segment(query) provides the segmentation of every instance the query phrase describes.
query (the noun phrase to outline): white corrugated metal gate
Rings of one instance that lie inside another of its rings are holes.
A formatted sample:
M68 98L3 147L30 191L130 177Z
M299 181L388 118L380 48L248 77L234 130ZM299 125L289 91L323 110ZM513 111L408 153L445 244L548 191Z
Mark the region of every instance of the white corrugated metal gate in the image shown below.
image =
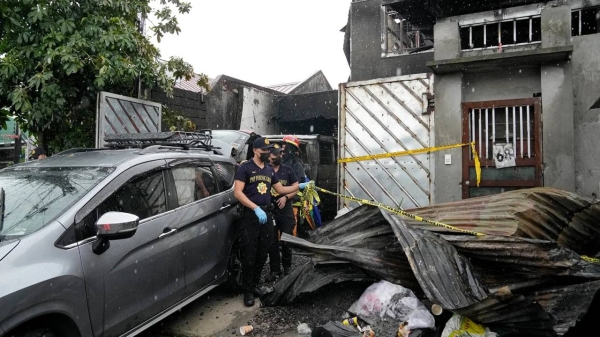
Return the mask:
M427 148L433 146L433 117L427 113L427 99L433 91L433 75L419 74L362 82L353 82L340 85L339 138L340 142L339 157L346 158ZM429 153L339 164L339 193L372 200L396 207L409 208L429 205L431 200L432 182ZM339 208L354 208L359 205L355 202L340 200Z
M104 139L107 135L135 133L161 132L161 117L162 107L160 103L153 102L119 95L106 92L100 92L98 102L96 126L96 147L101 148L105 146Z

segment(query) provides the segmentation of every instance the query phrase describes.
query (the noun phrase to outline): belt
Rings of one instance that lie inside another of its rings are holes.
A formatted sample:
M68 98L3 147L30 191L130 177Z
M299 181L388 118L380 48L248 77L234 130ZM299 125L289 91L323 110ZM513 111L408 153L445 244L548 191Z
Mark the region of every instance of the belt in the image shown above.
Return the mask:
M273 205L271 204L264 206L257 206L260 207L263 211L267 211L270 212L274 210L275 209ZM248 209L252 211L254 211L250 208L246 207Z

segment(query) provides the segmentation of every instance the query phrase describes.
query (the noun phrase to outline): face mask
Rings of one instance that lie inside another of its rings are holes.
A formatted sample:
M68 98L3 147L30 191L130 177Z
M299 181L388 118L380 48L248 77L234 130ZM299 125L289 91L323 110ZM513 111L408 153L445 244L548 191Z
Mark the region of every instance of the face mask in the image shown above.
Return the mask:
M280 166L282 161L282 158L281 157L278 157L271 159L272 164L275 166Z
M270 153L260 153L260 158L261 162L265 163L269 161Z

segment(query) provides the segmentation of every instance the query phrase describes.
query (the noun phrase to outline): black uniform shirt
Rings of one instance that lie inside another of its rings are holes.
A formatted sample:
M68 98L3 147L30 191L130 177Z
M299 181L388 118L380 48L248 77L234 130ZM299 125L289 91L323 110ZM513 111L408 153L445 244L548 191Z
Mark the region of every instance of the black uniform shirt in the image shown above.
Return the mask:
M259 206L268 206L271 202L271 193L270 195L271 186L279 182L279 181L272 166L266 163L262 169L255 164L252 159L241 164L235 176L235 179L246 183L243 192L252 202Z
M290 166L283 164L279 167L279 170L275 173L280 183L284 186L289 186L294 184L298 182L294 169ZM279 195L272 187L271 192L273 197L273 201L279 199ZM284 209L291 208L292 204L291 200L288 200L284 208Z

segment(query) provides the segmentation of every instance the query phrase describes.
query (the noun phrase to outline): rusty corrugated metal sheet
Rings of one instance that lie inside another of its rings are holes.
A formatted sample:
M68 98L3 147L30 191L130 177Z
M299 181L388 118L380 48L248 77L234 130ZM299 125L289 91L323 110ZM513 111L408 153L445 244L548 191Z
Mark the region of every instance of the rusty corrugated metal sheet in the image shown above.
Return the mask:
M467 259L459 254L452 245L428 231L416 230L406 224L400 219L384 212L383 215L391 226L407 257L414 274L424 292L429 299L447 309L465 308L481 301L487 297L487 291L473 271L473 267Z
M274 285L273 291L260 300L266 306L278 306L291 303L295 298L302 294L314 291L328 284L351 281L358 282L363 282L376 281L377 279L367 273L360 268L347 262L339 261L321 260L317 258L299 268L294 269L291 273L279 282Z
M370 206L362 206L312 233L310 242L285 235L281 239L298 248L313 252L321 261L350 262L368 275L406 286L417 293L425 294L430 300L455 313L466 316L497 331L509 332L532 336L561 336L577 325L577 321L589 310L593 310L593 301L600 287L600 265L584 261L577 253L561 245L561 234L565 235L569 227L592 227L599 222L595 218L597 205L570 193L551 189L533 189L490 200L490 196L473 203L468 201L437 206L434 213L431 207L420 209L423 216L427 212L436 220L451 220L452 216L442 215L441 211L454 213L455 219L467 219L476 225L479 218L486 223L477 231L503 233L508 236L489 235L482 237L433 232L424 229L440 231L439 227L424 226L419 222L409 221L419 226L413 226L404 219ZM316 273L297 287L289 277L282 278L283 285L271 296L283 296L291 302L297 289L315 289L319 278L326 279L324 275ZM553 225L563 229L554 239L540 240L522 236L525 229L548 228ZM333 278L355 277L358 271L352 270L345 275L337 273ZM582 245L592 248L593 237ZM469 208L477 214L467 218ZM504 214L495 218L490 214L494 212ZM514 222L512 229L504 223ZM500 224L496 231L493 227L495 222ZM475 229L462 225L464 229Z
M557 242L559 246L569 248L582 255L594 255L600 251L600 204L581 197L573 193L552 188L543 187L513 191L495 195L469 199L460 201L407 210L428 219L437 221L461 228L492 235L513 236L527 238L547 240ZM430 230L436 232L452 232L444 228L431 226L407 218L406 222L418 228Z
M487 236L441 235L441 238L450 243L461 253L470 258L473 263L479 261L489 267L500 270L509 270L513 273L525 275L529 278L547 276L571 276L595 279L600 279L600 265L583 260L579 255L567 248L561 248L554 242L542 240L513 237Z
M560 335L567 333L569 329L575 327L576 323L587 313L596 297L600 288L600 281L593 281L580 284L565 286L556 286L538 290L526 296L541 305L555 320L554 330ZM573 331L573 335L585 335L590 336L595 334L588 331Z
M410 266L403 253L399 251L389 250L378 250L330 245L320 245L286 234L282 234L281 239L283 242L290 243L292 246L302 248L303 250L315 253L321 256L327 257L331 260L340 260L350 262L366 271L370 274L378 278L413 289L418 289L420 284L416 282Z

